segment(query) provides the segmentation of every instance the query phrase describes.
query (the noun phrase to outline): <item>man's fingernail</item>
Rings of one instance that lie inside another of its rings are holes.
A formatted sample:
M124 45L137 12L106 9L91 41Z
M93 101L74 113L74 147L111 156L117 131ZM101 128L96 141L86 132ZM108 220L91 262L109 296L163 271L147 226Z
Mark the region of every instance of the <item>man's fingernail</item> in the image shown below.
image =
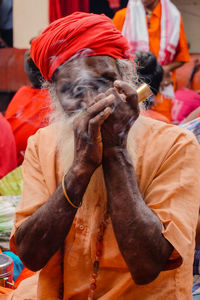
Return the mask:
M111 94L107 96L107 99L110 100L114 100L115 96L112 94Z
M120 80L116 80L114 83L115 86L117 86L121 84L121 81Z

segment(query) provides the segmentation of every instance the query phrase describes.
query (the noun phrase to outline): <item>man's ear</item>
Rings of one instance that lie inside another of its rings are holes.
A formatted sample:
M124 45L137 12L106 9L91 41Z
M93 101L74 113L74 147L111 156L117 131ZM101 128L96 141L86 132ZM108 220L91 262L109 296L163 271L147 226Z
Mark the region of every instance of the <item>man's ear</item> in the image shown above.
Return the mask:
M58 69L56 69L53 74L52 77L52 81L55 82L57 81L57 77Z
M41 88L42 85L44 81L44 79L42 75L32 59L30 55L30 50L28 50L25 52L24 59L24 68L26 73L34 88Z

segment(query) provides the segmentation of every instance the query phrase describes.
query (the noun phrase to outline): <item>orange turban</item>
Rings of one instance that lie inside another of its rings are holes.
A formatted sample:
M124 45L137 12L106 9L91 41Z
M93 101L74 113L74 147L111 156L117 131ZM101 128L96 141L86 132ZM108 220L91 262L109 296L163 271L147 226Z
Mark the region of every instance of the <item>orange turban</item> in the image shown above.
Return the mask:
M83 56L106 55L116 58L128 58L128 52L129 46L126 39L115 27L110 19L104 15L99 15L80 12L76 12L68 16L57 20L56 20L47 27L40 36L33 40L31 46L31 56L37 67L40 69L41 73L46 80L51 81L54 71L62 64L78 52L82 50L89 49L89 51L83 52Z

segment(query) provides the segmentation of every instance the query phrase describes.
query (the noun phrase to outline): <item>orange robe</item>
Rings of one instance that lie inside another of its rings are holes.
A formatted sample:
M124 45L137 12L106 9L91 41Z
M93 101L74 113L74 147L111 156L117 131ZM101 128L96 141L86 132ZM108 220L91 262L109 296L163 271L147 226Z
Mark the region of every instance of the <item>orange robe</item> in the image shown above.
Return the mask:
M40 128L48 125L49 119L49 114L51 111L51 99L49 93L47 89L37 89L27 86L22 86L14 96L9 105L6 112L5 116L12 128L14 135L16 143L17 150L17 154L18 166L22 163L24 158L24 154L27 144L27 139L32 135Z
M118 299L156 300L166 299L171 300L177 299L186 300L192 300L192 288L193 278L192 274L196 225L198 219L200 176L199 146L193 134L181 128L140 116L129 132L127 148L136 173L137 179L142 196L148 207L152 209L159 218L163 225L162 232L165 237L173 246L174 250L165 268L154 281L145 285L136 285L120 252L115 236L110 217L105 231L103 243L103 249L97 281L97 288L95 292L95 299L108 300ZM83 202L77 213L65 242L63 282L64 280L64 299L82 300L87 298L96 252L96 242L99 226L103 218L107 199L103 173L101 165L95 172L92 177L83 198ZM64 161L60 157L57 146L58 140L61 134L59 127L54 124L40 130L33 136L29 140L23 165L24 185L22 198L16 210L16 216L10 244L12 251L16 252L14 236L17 229L22 223L42 205L46 202L55 191L60 183L63 175L70 168L73 161L73 151L72 147L73 135L72 131L65 132L65 139L66 143ZM33 276L21 282L18 288L5 299L16 300L27 299L36 300L58 299L59 287L61 283L61 268L60 251L57 251L43 268ZM177 264L182 257L182 264Z
M148 29L149 39L149 49L157 58L159 53L160 47L161 25L161 5L160 1L153 11L150 17L150 25ZM191 59L190 58L186 38L184 30L182 18L181 18L179 43L177 48L177 52L174 61L187 62ZM153 109L161 113L166 116L171 121L171 110L172 106L171 99L167 99L158 94L155 105L154 105ZM115 15L113 19L114 24L118 30L122 31L123 26L125 19L127 8L118 11ZM172 78L175 85L175 72L173 72Z

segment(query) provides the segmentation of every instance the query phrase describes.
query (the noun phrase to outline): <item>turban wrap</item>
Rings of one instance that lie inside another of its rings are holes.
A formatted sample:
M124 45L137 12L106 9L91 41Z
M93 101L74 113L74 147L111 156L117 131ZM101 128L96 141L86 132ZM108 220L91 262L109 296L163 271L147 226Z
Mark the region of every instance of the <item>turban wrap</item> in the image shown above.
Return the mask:
M89 49L92 51L82 51L83 56L106 55L116 58L128 58L128 52L129 46L126 39L115 27L110 19L104 15L99 15L80 12L76 12L68 16L57 20L56 20L47 27L40 36L33 40L31 44L31 56L33 60L43 76L47 81L51 81L53 74L58 67L73 56L78 52L85 49Z

